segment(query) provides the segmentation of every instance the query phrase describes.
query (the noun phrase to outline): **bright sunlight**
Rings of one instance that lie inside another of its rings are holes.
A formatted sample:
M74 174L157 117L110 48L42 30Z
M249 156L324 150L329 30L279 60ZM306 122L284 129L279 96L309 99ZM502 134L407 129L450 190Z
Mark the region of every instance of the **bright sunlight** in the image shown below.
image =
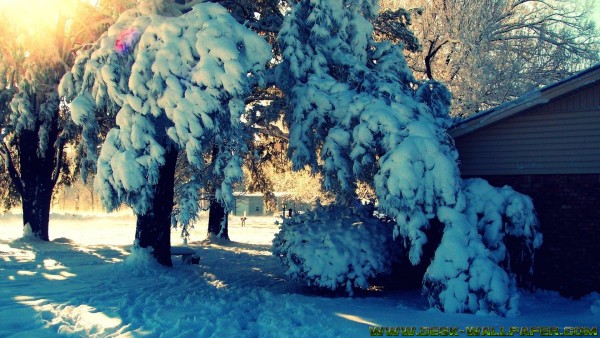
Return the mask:
M56 67L67 69L76 49L87 41L93 41L102 30L103 24L112 23L111 18L97 10L99 0L0 0L0 35L4 40L0 47L5 64L14 71L14 76L7 81L9 82L36 78L39 70Z
M56 33L60 20L68 20L73 17L80 6L78 6L79 0L29 0L25 1L19 0L0 0L0 8L3 14L5 21L15 33L25 38L31 38L43 40ZM34 41L22 41L23 45Z

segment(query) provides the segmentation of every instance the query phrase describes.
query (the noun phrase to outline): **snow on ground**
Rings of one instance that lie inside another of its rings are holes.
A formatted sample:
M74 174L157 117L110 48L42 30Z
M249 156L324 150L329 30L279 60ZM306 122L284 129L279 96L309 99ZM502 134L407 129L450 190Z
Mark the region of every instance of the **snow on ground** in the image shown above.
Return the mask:
M174 259L175 267L170 269L154 265L140 254L130 255L129 251L135 230L135 218L127 211L115 215L73 214L53 214L50 227L51 243L20 239L22 232L20 215L8 214L0 216L0 337L52 337L56 336L125 337L362 337L370 336L369 326L408 326L413 327L449 326L463 329L468 326L493 326L497 330L514 326L550 326L562 328L569 326L598 326L600 322L600 296L596 295L579 300L568 300L548 291L521 295L520 317L510 318L441 313L427 308L427 302L418 291L369 291L352 298L318 292L286 277L278 260L269 253L270 243L278 228L273 217L249 217L245 227L241 227L238 217L230 217L230 244L206 240L204 224L192 231L189 245L198 250L201 257L200 265L182 265L178 258ZM182 244L176 229L173 233L173 244Z

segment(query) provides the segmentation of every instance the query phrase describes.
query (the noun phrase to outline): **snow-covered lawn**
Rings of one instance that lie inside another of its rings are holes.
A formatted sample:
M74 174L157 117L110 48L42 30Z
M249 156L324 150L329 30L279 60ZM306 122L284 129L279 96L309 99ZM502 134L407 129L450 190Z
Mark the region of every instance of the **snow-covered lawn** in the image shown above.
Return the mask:
M244 228L237 217L230 217L230 243L205 242L205 218L191 234L190 246L200 251L200 265L184 265L175 257L175 267L170 269L154 265L141 255L130 255L128 251L135 232L135 218L127 213L113 215L53 214L50 226L51 243L21 239L20 215L0 215L0 337L50 337L63 335L81 337L212 337L370 337L370 326L403 326L416 327L451 326L461 330L469 326L519 327L542 326L562 327L600 325L600 296L589 296L581 300L568 300L548 291L521 295L519 317L509 318L457 314L451 315L427 309L427 302L418 291L370 291L353 298L339 297L317 292L285 276L279 260L270 254L270 243L278 229L274 217L249 218ZM181 244L178 233L173 231L173 244Z

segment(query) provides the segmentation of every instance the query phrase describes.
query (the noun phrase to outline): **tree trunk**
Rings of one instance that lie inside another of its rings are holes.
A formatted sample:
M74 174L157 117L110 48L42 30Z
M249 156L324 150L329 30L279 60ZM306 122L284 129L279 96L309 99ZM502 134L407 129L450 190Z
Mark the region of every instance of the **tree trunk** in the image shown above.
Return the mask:
M213 236L217 238L220 238L229 240L228 231L228 213L226 213L224 207L219 201L214 198L216 190L216 184L214 181L210 189L212 193L213 198L210 202L209 212L208 233L209 236ZM218 146L213 146L212 153L212 160L214 164L218 156L219 150Z
M23 221L24 231L27 232L26 226L29 226L33 235L38 238L45 241L49 241L49 218L51 201L53 185L49 184L40 184L36 186L25 187L22 197Z
M228 231L228 218L224 208L215 198L211 202L209 211L208 234L218 238L221 238L229 240Z
M177 150L171 149L165 153L165 163L159 170L159 177L158 182L155 187L155 192L152 207L145 215L138 215L137 218L135 238L138 246L142 248L153 248L152 254L161 265L168 266L173 266L172 262L170 249L171 215L174 204L174 194L175 168L177 160Z
M40 156L38 152L39 144L39 139L37 131L24 130L19 137L19 145L20 181L14 184L20 184L20 189L23 213L23 221L24 229L29 226L34 236L45 241L49 241L49 217L52 195L56 182L54 175L57 167L55 161L63 159L57 159L57 149L54 148L54 143L58 134L55 128L50 128L49 139L44 153Z

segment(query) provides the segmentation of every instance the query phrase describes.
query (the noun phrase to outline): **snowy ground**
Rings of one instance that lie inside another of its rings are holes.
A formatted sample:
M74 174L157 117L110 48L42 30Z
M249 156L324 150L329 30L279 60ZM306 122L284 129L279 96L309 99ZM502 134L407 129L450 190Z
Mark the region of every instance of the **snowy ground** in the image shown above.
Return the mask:
M416 291L372 291L355 298L337 297L317 292L285 277L281 265L269 252L270 243L277 228L274 217L249 218L245 227L241 227L238 218L232 217L230 228L231 243L210 243L206 241L204 225L192 232L190 246L200 251L201 265L183 265L175 258L175 268L168 269L143 261L143 256L130 256L128 251L134 234L135 218L126 212L115 215L56 214L52 216L49 243L21 239L20 215L0 215L0 337L51 337L55 336L128 337L363 337L370 336L369 326L415 326L418 332L420 327L447 326L463 329L469 326L492 326L497 329L513 327L550 326L559 327L600 326L600 296L590 296L578 301L561 298L551 291L521 295L520 317L508 318L444 314L427 308L426 300ZM175 230L173 244L181 244Z

